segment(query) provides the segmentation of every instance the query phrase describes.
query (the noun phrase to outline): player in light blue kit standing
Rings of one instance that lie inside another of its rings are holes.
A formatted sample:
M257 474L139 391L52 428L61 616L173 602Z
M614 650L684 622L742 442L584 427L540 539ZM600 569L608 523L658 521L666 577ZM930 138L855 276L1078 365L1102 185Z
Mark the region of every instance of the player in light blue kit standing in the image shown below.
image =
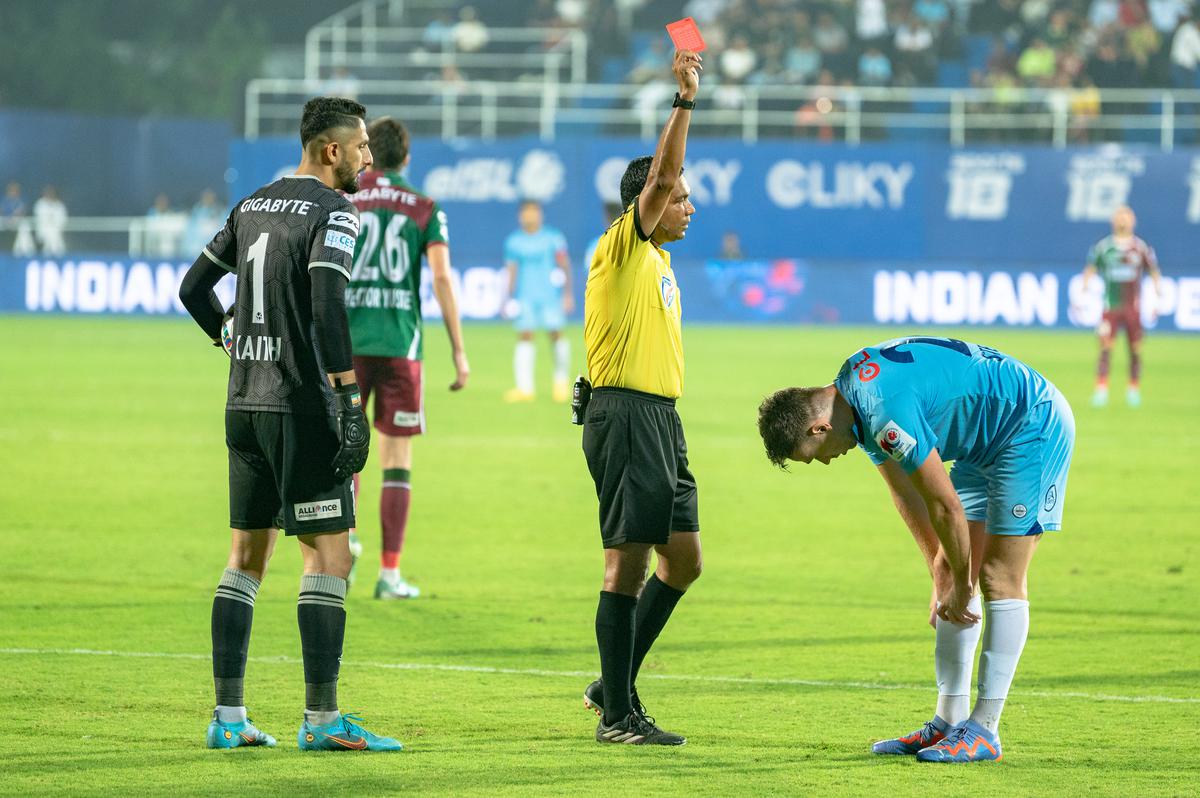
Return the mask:
M567 317L575 308L571 287L570 264L565 237L556 229L543 226L543 211L538 201L526 200L521 204L518 219L520 228L507 237L504 247L504 258L509 277L509 315L514 315L518 338L514 358L515 387L504 394L507 402L533 401L535 393L535 371L536 351L533 336L536 329L547 329L555 355L553 394L554 401L565 402L569 397L570 344L561 334Z
M925 557L934 583L930 622L936 628L935 669L939 693L934 717L915 733L874 744L875 754L914 754L921 761L954 762L1000 759L999 719L1028 631L1027 568L1043 532L1060 530L1075 429L1071 408L1056 387L1032 368L989 347L946 338L918 337L898 339L862 349L843 364L834 384L816 388L786 388L768 397L759 408L759 428L770 460L783 468L788 460L828 463L858 445L868 454L890 488L896 507ZM980 636L981 614L983 643L979 661L978 694L974 709L968 714L973 655ZM955 461L948 476L943 465Z

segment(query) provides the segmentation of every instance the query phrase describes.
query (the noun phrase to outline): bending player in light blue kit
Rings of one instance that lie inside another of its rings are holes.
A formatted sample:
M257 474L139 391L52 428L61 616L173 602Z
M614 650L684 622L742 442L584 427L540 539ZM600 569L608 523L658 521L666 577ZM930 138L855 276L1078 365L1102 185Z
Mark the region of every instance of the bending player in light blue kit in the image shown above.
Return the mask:
M534 397L536 351L533 336L536 329L547 330L554 349L555 358L553 394L554 401L565 402L569 397L570 345L561 334L567 317L574 309L566 240L562 233L552 227L543 227L543 211L538 201L526 200L521 205L518 219L521 227L506 238L503 256L509 276L509 316L514 315L518 338L514 358L515 387L504 395L509 402L532 401Z
M930 619L936 630L935 669L939 693L935 716L915 733L874 744L878 754L914 754L921 761L958 762L1000 759L1002 753L998 732L999 719L1029 628L1026 571L1043 532L1060 530L1074 435L1073 412L1057 388L1032 368L991 348L948 338L902 338L860 350L843 364L834 384L818 388L787 388L768 397L759 408L759 428L770 460L783 468L788 460L828 463L857 445L866 451L889 486L897 508L926 559L935 586ZM973 656L980 637L980 615L984 618L976 704L968 715ZM955 461L948 476L945 461Z

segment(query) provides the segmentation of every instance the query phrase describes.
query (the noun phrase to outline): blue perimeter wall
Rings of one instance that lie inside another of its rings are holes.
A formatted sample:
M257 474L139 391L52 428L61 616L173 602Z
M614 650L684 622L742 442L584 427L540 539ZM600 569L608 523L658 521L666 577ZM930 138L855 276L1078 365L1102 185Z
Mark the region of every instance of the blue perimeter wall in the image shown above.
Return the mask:
M1095 325L1099 312L1098 281L1085 296L1077 276L1090 246L1109 231L1107 221L1116 205L1128 202L1139 214L1138 232L1156 248L1166 277L1162 296L1144 303L1148 322L1156 304L1159 329L1200 330L1200 151L1167 154L1149 149L992 147L958 149L933 145L826 145L702 140L690 142L686 172L697 211L686 240L670 245L687 320L913 324L962 324L1079 327ZM464 309L469 318L495 318L502 303L501 249L523 197L545 204L547 223L566 233L580 286L586 273L583 253L604 228L603 201L615 199L623 165L648 147L641 141L596 138L544 143L532 139L454 144L431 140L414 140L410 180L440 201L449 218L453 259L462 283ZM120 256L74 254L62 259L0 257L0 310L178 313L168 285L186 264L139 263ZM241 197L296 166L299 145L291 138L232 142L229 155L229 197ZM736 232L747 261L715 260L727 232Z

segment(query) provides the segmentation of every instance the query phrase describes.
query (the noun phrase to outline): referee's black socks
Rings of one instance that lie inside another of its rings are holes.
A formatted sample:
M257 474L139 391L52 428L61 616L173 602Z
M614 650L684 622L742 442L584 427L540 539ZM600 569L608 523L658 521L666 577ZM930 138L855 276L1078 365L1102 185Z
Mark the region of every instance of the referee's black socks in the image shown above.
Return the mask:
M638 605L638 598L608 591L601 591L595 620L596 634L600 654L604 707L604 723L608 725L624 719L632 710L630 694L634 641L635 615Z
M345 579L327 574L305 574L302 578L297 610L302 649L306 689L306 717L313 723L323 725L333 721L338 711L337 694L337 682L343 646L346 616L344 606L347 584Z
M676 589L659 580L655 573L647 582L636 605L635 636L633 650L630 684L635 684L641 666L648 652L663 629L684 592Z

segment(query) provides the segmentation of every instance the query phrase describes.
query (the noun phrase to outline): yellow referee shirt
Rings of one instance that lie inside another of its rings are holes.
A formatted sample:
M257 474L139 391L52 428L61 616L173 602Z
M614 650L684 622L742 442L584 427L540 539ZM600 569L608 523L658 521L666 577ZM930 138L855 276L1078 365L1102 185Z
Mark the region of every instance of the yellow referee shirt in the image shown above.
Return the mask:
M679 291L670 263L670 255L651 241L642 237L637 222L637 203L636 199L599 239L586 283L584 312L585 322L584 336L589 376L594 387L620 387L676 399L681 395L684 371Z

